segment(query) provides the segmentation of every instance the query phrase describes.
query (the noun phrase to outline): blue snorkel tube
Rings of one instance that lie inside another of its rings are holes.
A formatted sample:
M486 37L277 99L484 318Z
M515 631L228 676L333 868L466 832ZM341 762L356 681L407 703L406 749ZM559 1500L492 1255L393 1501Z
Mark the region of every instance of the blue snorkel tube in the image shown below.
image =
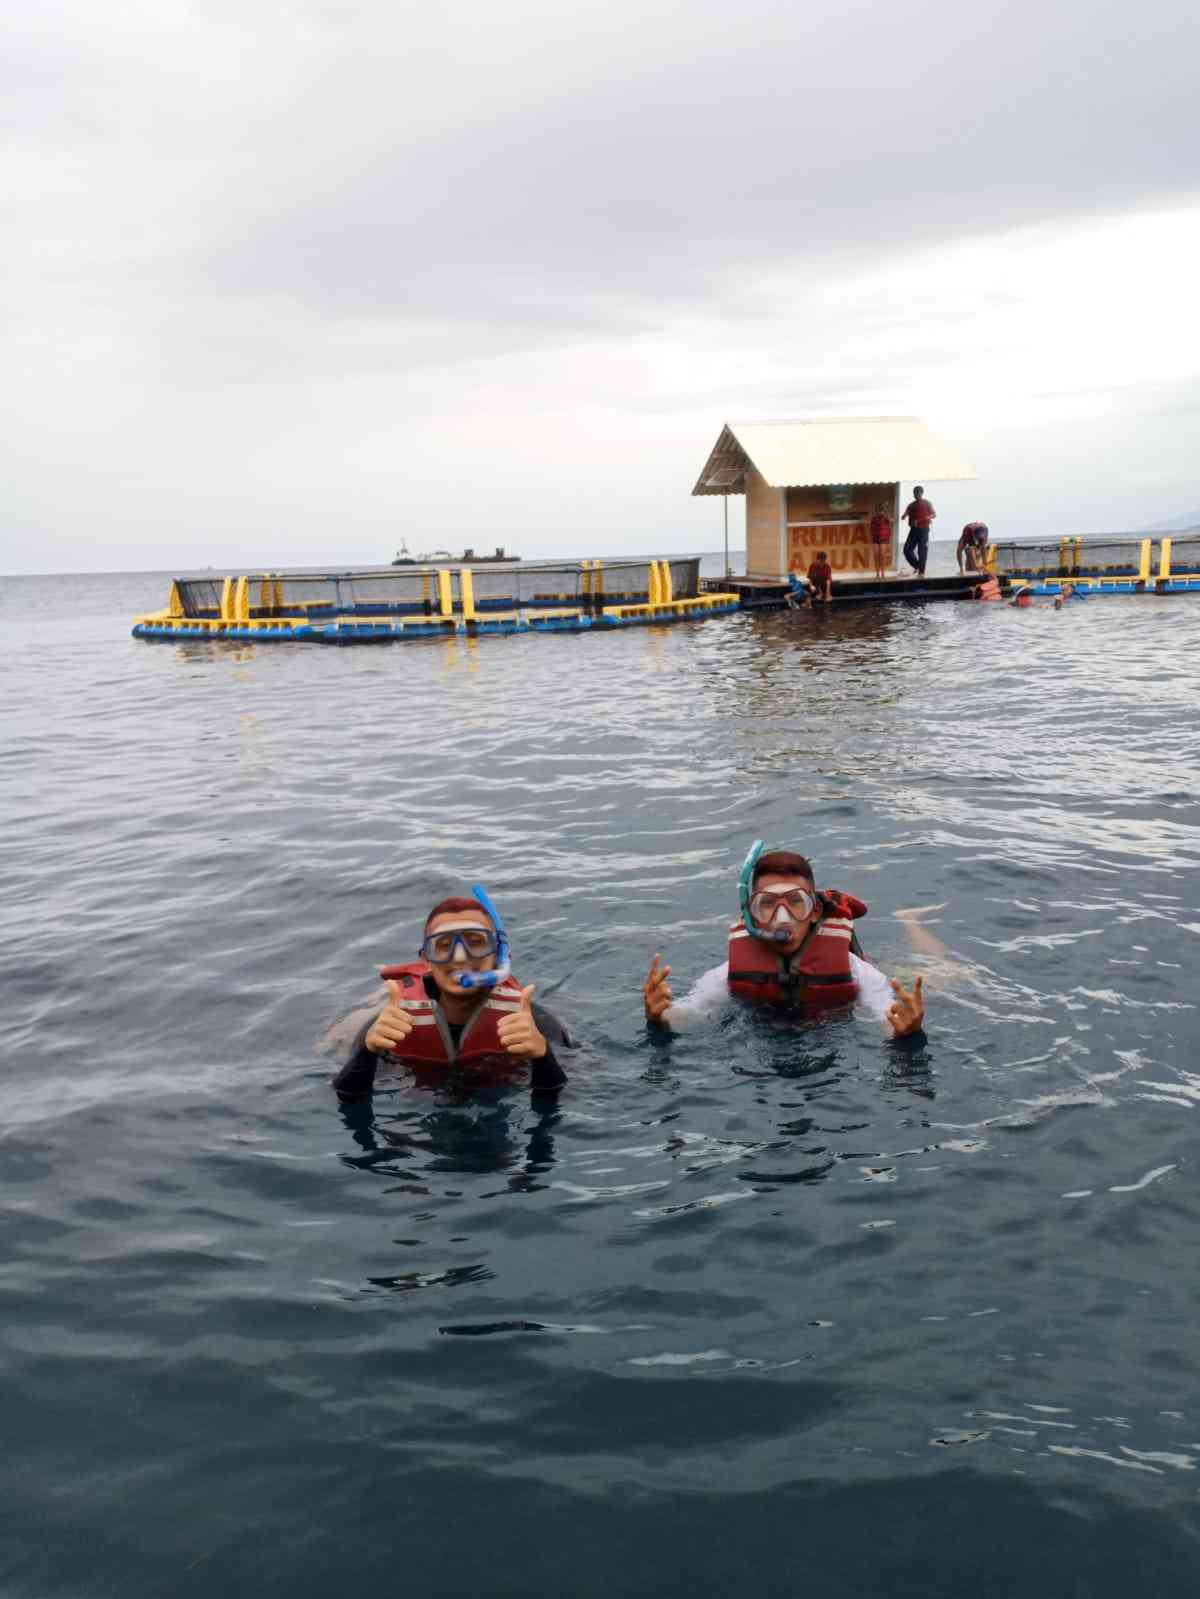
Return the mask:
M495 928L497 939L496 959L497 963L495 970L483 972L464 972L455 979L459 986L465 989L480 988L492 988L506 979L510 973L510 944L503 922L488 894L481 884L474 884L471 890L472 897L483 907Z

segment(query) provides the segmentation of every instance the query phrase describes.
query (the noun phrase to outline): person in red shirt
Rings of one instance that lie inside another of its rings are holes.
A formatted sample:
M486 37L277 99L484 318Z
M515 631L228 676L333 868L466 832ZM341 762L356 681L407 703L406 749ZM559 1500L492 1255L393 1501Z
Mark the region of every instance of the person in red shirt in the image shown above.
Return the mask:
M913 499L902 514L909 525L909 532L905 542L903 553L906 560L918 576L924 576L927 559L930 524L937 515L932 503L925 498L923 486L914 486Z
M966 571L984 570L989 533L987 525L976 520L965 525L959 539L956 552L960 575L964 570L964 561Z
M832 600L832 568L828 561L827 552L821 550L817 555L817 559L810 565L807 576L810 587L810 592L813 603L823 602L829 604Z
M886 567L892 539L892 525L882 501L877 501L869 525L869 529L874 556L876 578L883 580L886 576Z

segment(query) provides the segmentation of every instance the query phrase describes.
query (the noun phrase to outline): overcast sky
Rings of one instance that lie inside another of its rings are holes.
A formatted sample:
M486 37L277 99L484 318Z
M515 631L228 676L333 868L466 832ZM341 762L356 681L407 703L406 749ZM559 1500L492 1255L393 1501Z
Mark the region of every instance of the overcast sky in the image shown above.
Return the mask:
M947 434L977 466L979 482L932 487L943 537L978 516L1000 537L1132 527L1200 507L1200 350L1195 285L1200 243L1196 6L1177 0L1036 0L787 0L625 0L404 5L403 1L41 0L12 26L0 84L7 174L1 571L41 571L379 562L406 536L413 549L503 542L528 556L719 547L722 501L689 494L723 421L825 414L918 414Z

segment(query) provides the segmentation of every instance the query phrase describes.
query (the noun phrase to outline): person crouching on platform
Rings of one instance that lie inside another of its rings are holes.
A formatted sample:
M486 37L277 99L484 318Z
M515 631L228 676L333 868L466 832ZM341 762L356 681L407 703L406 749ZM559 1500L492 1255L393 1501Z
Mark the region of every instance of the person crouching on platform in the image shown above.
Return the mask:
M668 981L670 970L655 953L643 989L645 1015L651 1026L671 1030L716 1012L729 992L754 1004L769 1004L815 1017L860 1002L881 1019L894 1039L920 1033L924 1018L923 982L919 975L910 993L863 958L852 924L867 913L867 906L850 894L816 890L812 868L805 857L782 849L765 853L762 841L756 841L746 858L739 881L740 918L729 927L728 961L702 975L687 998L675 1005Z
M810 565L807 576L813 603L832 603L832 581L833 573L826 551L819 551L816 560Z
M876 578L882 580L886 578L893 533L891 520L888 516L883 501L877 501L869 525L869 530L874 557Z
M359 1031L347 1062L332 1083L341 1098L357 1098L371 1091L380 1061L408 1066L428 1080L463 1081L510 1080L528 1065L534 1090L559 1088L567 1079L554 1050L574 1047L565 1027L532 997L535 985L524 986L510 973L508 937L498 913L481 885L474 886L471 897L444 898L427 916L417 960L380 969L389 991L388 1004Z

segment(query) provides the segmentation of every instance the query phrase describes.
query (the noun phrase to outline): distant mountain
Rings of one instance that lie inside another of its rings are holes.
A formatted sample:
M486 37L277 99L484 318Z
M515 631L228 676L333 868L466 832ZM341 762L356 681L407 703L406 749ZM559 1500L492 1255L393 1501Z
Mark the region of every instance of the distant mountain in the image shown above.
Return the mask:
M1200 510L1195 510L1151 525L1145 530L1150 533L1167 533L1200 529Z

